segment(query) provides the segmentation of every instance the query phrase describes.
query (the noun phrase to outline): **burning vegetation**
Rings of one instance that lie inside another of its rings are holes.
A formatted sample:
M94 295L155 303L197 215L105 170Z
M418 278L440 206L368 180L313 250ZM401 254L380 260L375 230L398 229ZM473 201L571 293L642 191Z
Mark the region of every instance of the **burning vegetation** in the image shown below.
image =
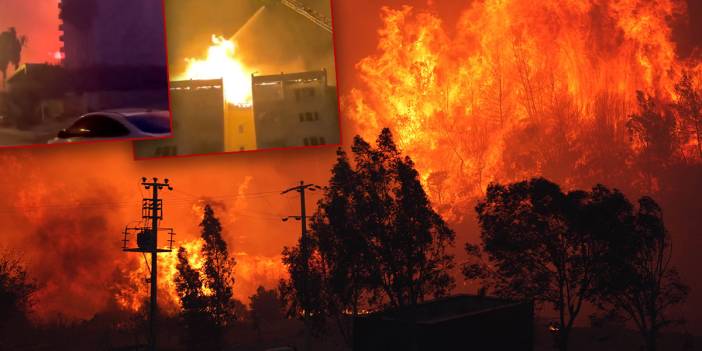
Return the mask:
M644 193L664 197L661 206L673 214L673 223L688 232L670 231L676 242L691 234L696 222L684 217L700 206L681 211L699 193L694 176L699 175L702 158L700 138L702 75L702 62L695 54L680 57L671 24L686 19L685 2L669 0L635 0L540 2L484 0L472 2L452 29L435 14L406 7L383 10L378 51L355 65L363 84L343 97L345 115L363 138L372 138L384 127L390 128L402 153L411 156L432 207L455 231L459 247L478 230L460 231L462 223L473 224L475 202L483 198L490 182L506 184L541 175L561 184L564 192L601 183L620 188L633 199ZM13 197L35 224L41 240L48 239L47 232L67 238L46 253L31 253L30 268L59 266L76 275L52 277L47 269L39 271L39 280L48 284L39 287L40 310L83 316L112 307L107 301L114 298L117 308L137 312L148 294L148 270L141 257L124 258L110 248L81 257L80 262L64 258L88 252L86 248L106 246L94 238L80 239L75 233L106 232L115 226L113 216L126 214L91 207L79 216L49 214L50 209L38 205L51 196L61 195L67 202L91 200L64 189L56 190L37 180L39 171L7 157L8 169L28 173L38 186ZM236 257L234 295L239 299L255 289L251 282L265 281L268 287L288 275L280 257L231 252ZM233 40L215 36L205 57L188 59L182 79L206 79L212 67L226 67L234 79L251 78ZM180 312L183 306L175 284L179 261L176 252L159 257L160 307L168 313ZM328 168L317 161L290 166L262 164L250 157L232 161L241 168L271 171L277 178L269 184L289 184L289 174L305 174L316 168L326 178ZM201 220L202 203L196 202L194 216L191 209L179 212L181 224L191 230L178 243L188 252L187 263L194 271L204 267L203 240L192 235L193 219ZM691 278L690 314L699 308L699 297L694 295L696 260L684 243L674 254L683 278ZM217 165L194 163L204 171L218 176L201 180L226 179L215 184L223 187L233 176L231 159L211 160ZM109 282L109 292L91 299L91 305L71 312L65 305L77 305L85 288L74 285L79 279L95 291ZM366 312L366 306L351 306L343 300L329 306L339 315ZM174 162L160 168L185 178L192 174ZM226 100L245 104L251 96L236 89ZM325 267L318 252L310 257L320 270ZM276 227L245 228L252 232L274 232ZM24 242L28 251L42 241L38 239ZM113 154L114 165L131 163ZM264 162L273 163L284 159L270 156ZM202 189L201 184L192 182L190 189ZM295 251L288 251L288 261L293 261ZM232 224L222 217L225 230ZM318 229L323 229L323 219L319 218ZM262 245L271 246L268 236ZM444 282L452 286L450 276ZM290 284L288 293L296 293Z
M646 167L661 161L648 159L647 150L665 142L665 163L701 161L697 136L702 75L702 64L699 59L678 57L672 34L672 22L686 20L686 3L671 0L643 1L630 0L602 1L539 2L486 0L474 2L461 15L454 28L447 28L436 15L406 7L396 9L384 8L377 53L362 60L356 65L365 87L353 90L345 100L345 110L363 136L370 136L386 125L396 133L399 146L413 157L435 204L450 220L460 220L466 214L464 210L493 181L513 181L533 175L544 175L558 180L567 186L585 186L597 183L636 184L635 191L656 191L661 189L656 178ZM637 90L646 98L637 101Z

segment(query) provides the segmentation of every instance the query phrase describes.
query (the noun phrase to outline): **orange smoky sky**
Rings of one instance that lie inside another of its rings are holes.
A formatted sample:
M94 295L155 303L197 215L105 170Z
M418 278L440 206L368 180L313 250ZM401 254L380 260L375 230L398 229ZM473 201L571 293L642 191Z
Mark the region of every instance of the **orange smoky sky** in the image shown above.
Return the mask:
M4 31L11 27L15 27L19 35L25 35L27 38L27 43L22 52L21 63L33 62L35 63L52 62L56 62L54 55L61 47L59 27L58 8L58 0L0 0L0 31Z
M21 252L31 272L42 284L37 309L43 317L59 312L72 317L87 318L116 304L115 297L135 289L133 275L144 261L141 256L121 252L122 229L140 218L140 199L147 193L139 184L142 176L169 178L175 190L163 193L165 209L162 225L175 228L177 244L198 238L199 209L203 201L214 203L230 250L239 262L234 295L246 303L259 284L272 288L283 274L279 259L283 246L294 245L299 235L299 222L281 222L280 217L299 213L299 200L294 192L280 196L280 191L304 181L325 185L335 158L335 147L255 152L143 161L134 161L130 142L87 144L0 150L0 164L4 170L0 184L0 221L2 228L0 247ZM412 60L393 60L391 55L408 53L379 45L380 38L395 39L400 43L419 42L420 37L440 48L458 48L441 52L443 56L429 52L426 57L442 56L434 61L441 73L462 72L452 80L462 84L455 94L468 94L473 77L482 73L465 66L474 63L461 58L472 53L481 33L480 29L469 25L481 21L479 2L388 0L376 2L337 0L331 4L334 13L337 82L341 99L343 143L345 148L357 132L372 141L383 126L392 126L399 135L402 128L413 125L394 121L393 108L410 105L403 101L391 107L389 101L404 98L391 89L406 83L396 79L396 74L417 70ZM58 49L57 1L0 0L0 29L13 25L30 39L24 61L47 61L49 52ZM406 147L425 180L432 162L463 168L463 162L448 159L458 151L447 152L446 144L435 145L431 136ZM451 222L457 232L456 251L459 263L464 242L477 239L473 200L456 206L464 219ZM678 47L685 47L688 57L696 55L696 27L682 25L672 33L680 36ZM700 241L690 236L685 244L680 246L680 263L692 268ZM407 102L420 103L437 90L430 87L418 94L416 87L410 87ZM384 29L386 22L406 24L407 30L398 34ZM694 288L702 286L693 269L683 269ZM311 193L307 201L308 212L313 212L320 193ZM700 23L698 7L690 7L689 15L698 15L685 23ZM671 211L671 217L684 224L685 213ZM687 315L698 326L702 326L702 314ZM528 21L539 21L539 16L519 17L529 29ZM460 126L449 130L462 134L470 128ZM699 294L690 297L698 308L702 299ZM427 118L425 126L440 128L435 121ZM533 170L528 176L544 174L541 170ZM695 228L694 224L680 225L676 228ZM448 195L468 193L462 188ZM528 12L532 6L514 6ZM413 6L412 11L402 9L404 4ZM488 164L496 160L489 157L482 161ZM408 28L426 26L426 30ZM490 173L484 179L496 179ZM386 6L396 12L381 9Z

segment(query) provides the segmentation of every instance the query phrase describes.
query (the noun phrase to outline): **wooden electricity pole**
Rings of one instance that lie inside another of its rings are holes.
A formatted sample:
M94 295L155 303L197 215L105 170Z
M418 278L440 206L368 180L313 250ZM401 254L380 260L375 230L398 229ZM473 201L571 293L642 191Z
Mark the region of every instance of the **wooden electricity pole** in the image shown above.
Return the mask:
M321 189L320 186L313 184L305 184L304 181L300 181L300 185L287 189L281 193L281 195L293 191L297 191L300 195L300 216L287 216L281 220L286 221L291 218L301 221L301 238L300 242L301 248L300 252L305 263L304 276L302 282L302 289L301 296L303 308L303 320L305 337L304 346L306 351L310 351L309 308L309 301L306 280L307 282L308 273L307 264L310 256L307 232L306 219L305 190L313 191Z
M143 226L139 227L126 227L124 233L124 240L123 251L130 252L151 253L150 284L149 329L149 350L156 351L157 319L158 308L157 307L157 253L172 252L173 236L174 234L172 228L159 228L159 221L163 219L163 203L159 196L159 191L165 188L169 190L173 190L168 179L164 179L163 183L160 183L156 177L150 182L144 177L141 184L147 190L152 190L152 197L142 199L142 219L145 221ZM168 248L158 248L158 230L168 230L170 235L169 245ZM127 244L129 240L127 236L131 232L137 232L137 247L128 248Z

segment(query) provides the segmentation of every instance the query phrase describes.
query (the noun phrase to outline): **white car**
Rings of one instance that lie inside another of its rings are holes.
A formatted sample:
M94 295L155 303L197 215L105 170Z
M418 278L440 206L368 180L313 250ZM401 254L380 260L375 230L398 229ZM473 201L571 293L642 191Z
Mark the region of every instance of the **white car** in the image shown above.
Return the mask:
M170 113L166 110L126 109L111 110L89 113L78 118L68 127L58 132L56 137L47 142L50 144L117 139L140 139L166 137L171 135Z

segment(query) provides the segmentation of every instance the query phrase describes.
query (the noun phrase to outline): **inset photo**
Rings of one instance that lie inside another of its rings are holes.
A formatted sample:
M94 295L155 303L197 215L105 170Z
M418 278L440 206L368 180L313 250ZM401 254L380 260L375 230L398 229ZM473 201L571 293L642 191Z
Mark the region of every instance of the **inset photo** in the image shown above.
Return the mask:
M162 0L62 0L46 1L2 0L0 15L0 69L2 73L0 85L0 147L116 140L138 140L171 137L171 125L168 100L168 82Z
M134 142L134 150L136 159L328 145L340 145L340 128L331 15L331 4L329 0L181 0L165 2L165 13L170 83L170 105L173 118L173 139Z

